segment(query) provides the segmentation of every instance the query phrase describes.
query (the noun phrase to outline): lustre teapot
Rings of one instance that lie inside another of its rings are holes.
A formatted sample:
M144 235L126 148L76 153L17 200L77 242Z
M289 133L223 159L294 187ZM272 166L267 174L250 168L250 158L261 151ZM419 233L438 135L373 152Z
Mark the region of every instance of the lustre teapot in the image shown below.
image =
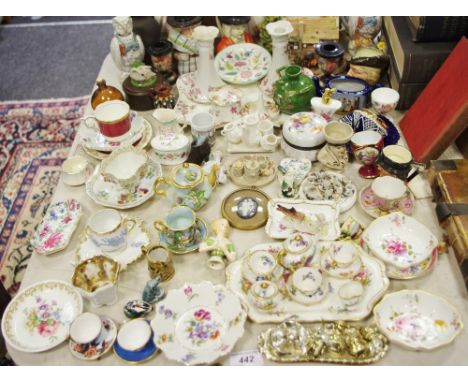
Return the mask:
M203 207L207 202L213 189L217 185L216 174L218 170L218 166L214 165L211 169L210 173L206 175L202 167L192 163L183 163L173 168L168 178L162 177L158 178L155 183L154 188L156 195L167 195L173 205L184 205L189 207L195 211ZM169 186L168 191L159 188L163 183Z

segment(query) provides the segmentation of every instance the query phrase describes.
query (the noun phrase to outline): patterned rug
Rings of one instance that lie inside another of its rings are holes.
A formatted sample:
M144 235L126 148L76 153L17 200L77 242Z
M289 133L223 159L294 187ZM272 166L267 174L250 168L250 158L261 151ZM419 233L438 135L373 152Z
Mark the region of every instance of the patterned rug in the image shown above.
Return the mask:
M0 194L1 198L0 209L0 280L11 296L17 292L32 252L29 242L36 227L46 212L60 175L60 166L67 156L78 126L89 97L71 99L13 102L0 103Z

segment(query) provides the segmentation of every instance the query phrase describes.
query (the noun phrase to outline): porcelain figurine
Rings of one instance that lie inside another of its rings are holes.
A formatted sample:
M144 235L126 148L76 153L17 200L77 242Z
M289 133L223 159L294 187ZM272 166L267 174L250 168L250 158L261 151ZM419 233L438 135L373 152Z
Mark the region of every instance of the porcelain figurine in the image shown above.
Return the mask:
M272 61L270 69L266 77L262 80L261 85L264 91L267 95L271 95L273 89L273 85L279 78L277 70L285 66L289 65L289 61L287 49L289 37L294 30L290 22L286 20L280 20L278 21L267 24L265 28L271 39L272 43Z
M199 59L198 57L197 71L194 82L194 86L201 94L201 96L196 99L209 100L208 92L210 87L215 87L224 85L217 73L214 64L214 41L219 32L218 28L211 26L196 26L192 37L198 42Z
M341 101L331 98L331 95L336 92L336 88L330 89L328 88L324 90L322 97L312 97L311 102L312 110L321 116L328 121L331 121L332 117L337 110L341 109L342 105Z
M209 174L214 166L217 166L216 175L217 182L220 184L225 184L227 181L226 167L222 163L222 152L219 150L215 150L210 153L208 162L203 165L204 172Z
M127 16L118 16L113 18L112 22L114 30L114 36L111 41L110 49L112 58L117 67L124 72L130 72L132 65L136 62L143 60L145 51L143 43L139 35L133 34L133 23L131 17Z
M143 292L142 297L143 301L150 304L154 304L158 302L164 298L167 292L159 285L161 281L160 277L156 275L156 277L148 281L145 286Z
M224 269L226 262L232 262L236 260L237 255L235 247L231 240L228 239L229 231L229 222L225 219L217 219L212 224L212 229L216 236L211 236L207 238L200 244L199 251L208 253L209 257L208 261L208 265L211 269L218 270Z
M133 319L145 316L152 312L153 308L152 305L145 301L139 300L131 300L123 308L125 316L128 318Z
M151 66L143 64L142 62L138 62L133 64L131 68L130 73L131 84L136 87L141 88L148 88L153 86L156 82L157 78L156 73L152 72Z

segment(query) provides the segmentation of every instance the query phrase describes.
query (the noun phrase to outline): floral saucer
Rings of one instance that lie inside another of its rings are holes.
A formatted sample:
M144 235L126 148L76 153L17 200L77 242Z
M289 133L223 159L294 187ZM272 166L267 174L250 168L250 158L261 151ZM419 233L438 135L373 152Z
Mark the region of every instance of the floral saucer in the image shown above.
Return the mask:
M215 68L222 80L232 84L241 85L246 85L254 83L262 79L269 71L271 63L271 55L262 47L256 44L244 43L229 46L221 51L215 58Z
M151 140L153 134L153 130L151 125L146 119L142 118L143 122L143 128L140 139L136 140L132 145L137 149L142 149L146 147ZM102 160L108 157L111 152L109 151L101 151L90 148L82 144L83 151L88 155L98 160Z
M45 351L53 348L65 341L69 335L69 329L72 322L83 310L83 303L81 295L72 285L58 280L48 280L31 285L18 293L8 305L3 314L1 329L4 339L11 347L22 352L32 353Z
M145 126L143 117L136 116L136 113L132 113L131 127L124 140L117 142L111 142L103 135L98 131L83 125L80 131L81 141L84 146L90 149L106 152L110 152L125 145L133 144L141 138Z
M108 352L112 347L117 336L117 329L115 323L107 316L102 315L100 316L102 323L102 331L98 338L91 343L90 344L82 345L75 342L71 339L69 341L69 348L73 356L81 360L89 361L98 359Z
M70 199L65 201L61 201L53 204L47 210L46 214L37 228L31 243L38 254L47 255L54 253L66 248L72 236L78 225L83 212L80 203L74 199Z
M154 332L154 341L167 357L187 365L210 364L214 362L219 358L229 353L243 334L246 315L239 298L223 285L214 285L210 282L204 281L198 284L186 284L178 289L173 289L169 291L166 298L155 306L156 315L151 322L151 326Z
M120 209L126 209L135 207L142 204L152 197L154 193L153 187L155 180L162 176L162 172L161 165L150 159L147 170L144 177L140 179L135 189L135 192L131 193L127 190L112 182L106 182L100 174L100 166L98 165L90 179L86 183L86 191L89 197L95 202L100 205Z
M410 192L408 192L407 196L399 203L398 208L392 210L388 212L382 211L378 206L377 202L376 197L372 189L371 184L361 189L358 199L361 207L368 215L374 218L377 218L390 212L402 212L407 215L412 215L415 205L413 194Z
M179 254L184 254L195 251L198 249L202 241L206 239L208 232L207 226L204 220L200 218L196 218L194 240L192 244L186 246L170 244L167 243L166 236L162 231L160 234L160 244L168 248L168 250L174 253Z
M432 350L451 343L464 327L458 310L441 297L419 290L403 290L398 292L388 294L375 306L374 311L375 322L379 328L390 340L413 350Z
M130 230L127 236L127 246L123 249L112 252L107 252L105 255L120 264L122 271L130 264L139 258L142 254L142 247L147 246L150 242L149 236L144 226L144 223L141 219L135 218L136 222L134 228ZM88 233L88 229L86 227L80 238L80 242L75 252L79 262L86 260L98 255L102 254L102 252L92 241Z

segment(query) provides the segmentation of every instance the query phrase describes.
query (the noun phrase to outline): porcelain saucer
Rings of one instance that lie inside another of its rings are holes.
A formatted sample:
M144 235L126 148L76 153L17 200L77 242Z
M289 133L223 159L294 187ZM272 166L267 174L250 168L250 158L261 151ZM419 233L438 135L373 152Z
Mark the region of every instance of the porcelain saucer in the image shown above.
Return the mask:
M115 341L117 334L117 329L115 323L107 316L102 315L100 316L102 323L102 331L98 338L90 344L84 345L79 344L71 339L69 341L69 348L73 356L81 360L97 360L109 351L112 347Z
M137 223L133 229L129 231L127 238L127 246L123 249L112 252L108 252L104 255L119 263L121 267L121 270L125 269L128 265L139 258L142 254L142 247L146 246L150 243L150 239L147 233L142 220L135 218ZM102 252L91 240L88 234L88 230L86 228L81 235L80 242L75 252L77 257L80 262L101 254Z
M398 208L391 210L387 212L383 211L378 208L375 195L372 189L370 184L360 190L358 200L361 207L368 215L374 218L377 218L388 213L395 212L401 212L407 215L412 215L415 205L415 201L413 196L411 192L408 192L408 196L402 200L399 204Z
M142 349L135 351L129 351L122 348L119 344L117 340L115 341L113 349L115 354L120 358L126 362L135 364L144 362L149 360L158 353L158 349L155 344L153 340L153 332L151 338L148 342Z
M123 140L118 142L110 142L106 137L96 130L95 130L84 125L80 131L81 141L84 146L90 149L106 152L111 152L118 148L129 144L133 144L141 138L144 130L144 118L137 116L135 112L132 116L131 127Z
M114 183L105 181L100 174L100 166L97 166L92 176L86 183L86 191L89 197L95 202L100 205L120 209L126 209L135 207L142 204L152 197L154 193L153 186L156 179L162 176L162 172L161 165L150 159L148 169L144 177L140 179L135 189L135 192L131 193L127 190Z
M170 251L177 254L183 254L195 251L199 248L200 243L206 239L208 231L207 226L204 220L200 218L196 218L195 229L194 242L187 246L178 246L167 244L166 237L165 233L160 233L160 244L166 247Z
M144 149L148 144L151 140L153 135L153 129L150 123L146 119L142 118L143 122L143 128L142 133L140 139L136 140L133 144L134 147L138 149ZM106 158L110 155L111 151L102 151L90 148L83 144L82 143L82 147L85 153L95 159L102 160Z

